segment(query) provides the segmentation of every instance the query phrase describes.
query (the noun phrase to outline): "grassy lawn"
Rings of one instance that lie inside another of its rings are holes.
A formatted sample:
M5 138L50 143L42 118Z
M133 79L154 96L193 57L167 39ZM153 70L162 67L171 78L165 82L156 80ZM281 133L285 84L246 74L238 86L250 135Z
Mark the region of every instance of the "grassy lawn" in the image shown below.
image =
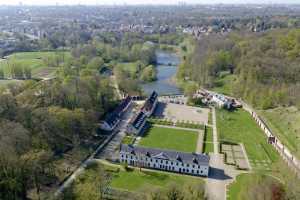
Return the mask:
M166 149L168 149L187 152L195 152L197 143L198 133L194 131L189 131L172 128L153 127L152 126L141 140L139 144L139 145L147 147Z
M258 111L259 113L263 118L265 122L269 127L279 138L284 144L300 158L300 111L295 107L290 107L282 108L284 107L280 107L274 109Z
M209 153L214 151L214 146L212 142L213 142L213 135L212 128L210 127L206 127L206 131L204 141L204 146L203 153Z
M260 174L242 174L238 176L237 175L236 181L231 184L228 188L229 190L227 194L227 200L245 200L249 199L249 193L253 193L255 191L248 191L250 187L251 188L252 188L258 184L267 183L269 184L280 185L280 182L274 178L273 177Z
M236 76L237 75L225 74L215 81L215 85L216 85L212 90L223 94L228 95L232 94L232 85L235 80Z
M217 110L217 125L219 137L221 141L228 141L238 143L243 143L245 147L249 159L252 165L262 165L262 167L266 167L264 165L270 164L272 162L276 161L279 157L276 152L271 145L267 143L267 139L263 132L257 125L250 115L250 114L240 108L239 110L233 112L229 112L225 110Z
M20 64L23 66L29 66L32 70L32 76L35 77L44 77L48 75L49 74L53 74L56 68L52 67L47 67L45 63L44 59L53 58L57 55L61 55L64 53L63 52L58 52L60 53L54 52L22 52L20 53L16 53L12 54L5 60L1 60L0 63L0 68L3 68L6 77L10 77L10 69L9 65L13 63ZM67 57L70 56L69 52L64 52L65 56Z
M179 185L183 185L187 183L198 183L200 184L204 182L200 179L201 178L180 175L160 172L144 171L134 170L132 171L120 171L116 173L114 173L111 183L111 187L116 188L123 189L131 191L138 191L143 189L156 187L161 188L162 188L172 183L175 183Z

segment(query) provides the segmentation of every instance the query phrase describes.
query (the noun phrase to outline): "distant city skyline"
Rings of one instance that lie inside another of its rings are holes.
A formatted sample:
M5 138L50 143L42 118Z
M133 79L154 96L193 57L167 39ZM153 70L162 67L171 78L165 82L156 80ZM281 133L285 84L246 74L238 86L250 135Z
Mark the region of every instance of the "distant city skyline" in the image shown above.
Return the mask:
M184 0L186 1L178 0L168 0L164 1L158 0L55 0L19 0L0 0L0 5L21 5L19 4L28 5L57 5L55 4L62 5L79 5L77 4L86 5L121 5L130 4L134 5L149 4L170 4L175 5L180 3L195 4L300 4L300 0Z

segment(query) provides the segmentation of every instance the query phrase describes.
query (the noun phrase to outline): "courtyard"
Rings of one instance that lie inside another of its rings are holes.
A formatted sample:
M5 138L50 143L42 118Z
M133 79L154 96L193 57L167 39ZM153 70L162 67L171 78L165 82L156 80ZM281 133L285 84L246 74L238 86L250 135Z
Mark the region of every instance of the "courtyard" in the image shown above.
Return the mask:
M159 102L154 114L156 118L157 117L162 118L170 120L174 122L180 121L191 122L189 123L207 124L208 122L208 117L210 110L207 108L194 107L185 105L182 105L170 103L165 103Z
M153 126L149 128L149 129L141 139L138 145L141 146L153 148L167 149L172 150L187 152L195 152L197 144L198 135L198 131L187 130L174 128L170 128L155 126Z

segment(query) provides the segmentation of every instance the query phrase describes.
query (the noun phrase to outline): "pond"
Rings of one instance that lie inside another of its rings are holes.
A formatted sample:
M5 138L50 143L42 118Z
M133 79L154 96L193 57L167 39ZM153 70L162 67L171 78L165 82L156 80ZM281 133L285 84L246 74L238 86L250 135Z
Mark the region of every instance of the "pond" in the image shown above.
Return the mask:
M156 54L156 58L157 66L156 64L157 74L157 80L149 83L143 84L142 85L143 91L148 95L154 90L160 95L178 94L182 94L182 92L179 87L177 87L175 83L172 79L172 78L176 76L177 69L180 62L180 60L178 56L174 53L172 53L164 51L157 51Z

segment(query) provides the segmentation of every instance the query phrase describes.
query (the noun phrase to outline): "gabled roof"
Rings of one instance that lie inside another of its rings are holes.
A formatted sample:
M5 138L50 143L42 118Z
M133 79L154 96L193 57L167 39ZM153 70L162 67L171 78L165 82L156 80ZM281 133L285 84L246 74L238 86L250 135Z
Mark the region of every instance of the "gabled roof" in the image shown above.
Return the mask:
M133 99L129 96L126 97L126 98L122 100L120 104L115 108L113 112L107 114L105 118L105 122L111 126L113 126L119 119L121 115L121 114L131 101Z
M208 155L204 154L188 153L169 150L158 149L142 147L130 145L121 144L120 151L122 152L126 152L131 153L133 150L138 156L138 154L142 154L148 157L153 158L181 162L191 164L205 165L209 165L210 158Z
M136 128L137 129L139 129L142 125L145 120L146 120L147 116L141 111L135 116L134 116L130 122L130 124Z
M156 155L152 156L152 158L162 159L166 160L170 160L170 158L163 152L160 153Z
M151 110L154 104L154 103L156 100L158 96L158 95L154 90L147 100L146 99L145 103L143 107L143 109L147 111Z

